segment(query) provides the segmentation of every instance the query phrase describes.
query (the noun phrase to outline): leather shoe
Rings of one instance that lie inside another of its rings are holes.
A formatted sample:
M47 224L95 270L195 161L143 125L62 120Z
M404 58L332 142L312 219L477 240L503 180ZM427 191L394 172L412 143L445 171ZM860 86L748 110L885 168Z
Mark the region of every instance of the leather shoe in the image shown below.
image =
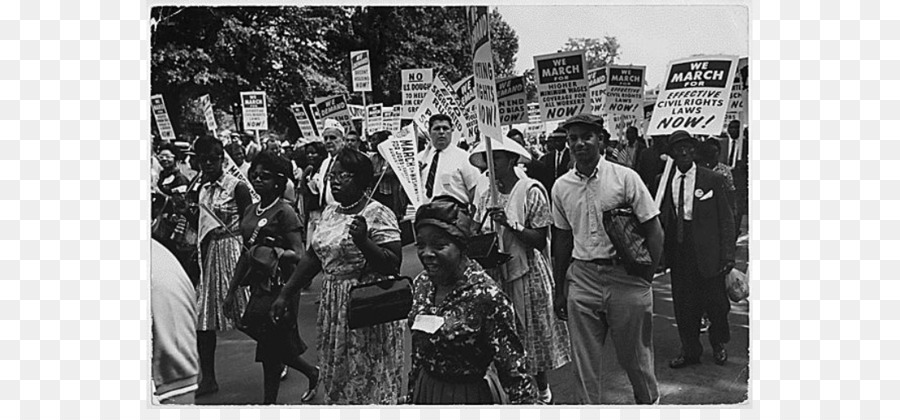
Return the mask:
M691 365L695 364L699 364L700 362L699 358L686 358L682 355L674 359L669 362L669 367L675 369L679 369Z
M723 345L718 345L713 348L713 352L714 362L718 365L724 365L728 358L727 351Z

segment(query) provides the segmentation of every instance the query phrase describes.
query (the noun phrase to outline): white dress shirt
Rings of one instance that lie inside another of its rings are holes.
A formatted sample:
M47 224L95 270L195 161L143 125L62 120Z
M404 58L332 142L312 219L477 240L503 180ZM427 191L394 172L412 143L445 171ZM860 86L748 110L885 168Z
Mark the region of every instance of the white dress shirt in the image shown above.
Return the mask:
M676 167L675 170L675 175L672 182L672 190L673 204L676 208L676 214L677 214L679 199L678 195L682 176L686 177L685 178L684 195L684 220L692 221L692 205L693 203L697 169L696 164L692 164L691 168L685 173L680 172Z

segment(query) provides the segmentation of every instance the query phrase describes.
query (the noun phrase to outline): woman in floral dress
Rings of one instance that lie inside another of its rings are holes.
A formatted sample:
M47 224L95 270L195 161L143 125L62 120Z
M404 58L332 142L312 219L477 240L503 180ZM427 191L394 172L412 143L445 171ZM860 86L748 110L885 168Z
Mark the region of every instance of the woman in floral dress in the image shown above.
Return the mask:
M553 312L553 290L554 286L549 255L549 227L552 223L549 200L542 183L514 171L518 162L530 159L529 153L517 143L505 138L503 142L493 141L493 158L498 194L496 206L491 209L489 179L483 176L476 187L475 198L476 211L475 218L479 222L490 216L494 222L483 224L484 231L491 231L497 226L506 250L512 257L508 262L488 272L501 286L513 303L516 314L522 326L520 333L527 355L529 373L535 377L540 392L539 403L551 404L552 396L546 372L561 367L570 361L570 347L567 326ZM470 162L477 167L486 167L484 144L478 146L470 156Z
M389 208L369 198L366 192L375 179L371 160L361 152L345 147L335 156L336 160L329 174L332 192L337 203L326 206L311 242L311 249L302 256L292 276L273 305L273 317L280 317L294 294L320 272L324 273L322 294L317 318L318 338L317 349L321 371L320 382L324 388L324 403L329 404L396 404L401 394L403 363L403 322L398 321L350 330L348 324L349 293L352 286L377 281L379 274L396 274L399 270L401 258L400 231L395 217Z

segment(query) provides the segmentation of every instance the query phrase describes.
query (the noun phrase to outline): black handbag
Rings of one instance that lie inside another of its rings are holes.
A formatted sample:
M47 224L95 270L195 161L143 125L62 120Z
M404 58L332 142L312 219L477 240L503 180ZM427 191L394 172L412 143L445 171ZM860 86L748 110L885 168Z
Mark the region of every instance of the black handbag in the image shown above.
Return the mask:
M411 279L406 276L391 275L379 281L351 286L348 308L348 323L351 330L385 323L407 318L412 306L412 292Z
M489 232L484 234L474 235L469 239L467 250L467 255L478 262L484 269L493 269L510 260L512 255L500 252L499 245L499 237L497 232ZM488 217L487 212L481 223L482 229Z
M603 212L603 220L604 228L614 247L617 255L623 262L628 273L632 275L642 276L651 269L652 259L645 238L640 232L640 223L631 208L619 208Z

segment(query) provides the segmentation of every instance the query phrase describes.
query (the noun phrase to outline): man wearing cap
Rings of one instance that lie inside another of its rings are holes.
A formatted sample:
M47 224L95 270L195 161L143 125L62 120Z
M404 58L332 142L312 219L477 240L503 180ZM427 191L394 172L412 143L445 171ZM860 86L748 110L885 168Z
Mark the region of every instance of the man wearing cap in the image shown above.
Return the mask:
M735 247L733 214L728 201L724 177L716 172L696 165L694 151L699 142L685 131L679 129L670 136L669 145L675 166L666 182L661 207L661 219L666 233L665 240L666 263L670 268L674 311L682 346L681 355L669 362L670 367L676 369L698 363L703 350L699 338L701 317L705 311L711 323L708 330L715 363L721 365L728 359L725 344L731 339L727 317L731 307L726 292L724 277L734 266Z
M658 217L659 212L647 188L634 170L602 159L603 118L588 114L581 114L568 119L560 126L566 130L568 145L575 162L574 169L558 179L552 188L553 235L557 237L553 244L554 270L556 281L555 311L560 318L568 321L575 366L577 395L581 403L601 404L601 360L607 337L611 336L619 364L626 372L632 385L636 404L656 404L659 400L658 385L654 370L652 336L653 299L651 282L654 270L662 254L663 232ZM651 267L637 275L629 273L618 258L612 243L605 231L602 218L603 212L618 208L629 208L640 223L640 232L645 238L652 260Z
M451 118L443 114L433 114L429 120L429 134L431 147L419 154L419 163L425 165L421 172L424 187L425 203L431 202L434 197L445 195L453 197L461 203L468 204L472 203L475 188L480 172L469 163L469 154L458 147L451 145L453 127Z
M552 191L552 187L556 180L569 171L571 164L570 150L566 148L566 131L561 128L556 128L547 139L548 152L539 159L545 169L538 180L541 182L548 191Z

